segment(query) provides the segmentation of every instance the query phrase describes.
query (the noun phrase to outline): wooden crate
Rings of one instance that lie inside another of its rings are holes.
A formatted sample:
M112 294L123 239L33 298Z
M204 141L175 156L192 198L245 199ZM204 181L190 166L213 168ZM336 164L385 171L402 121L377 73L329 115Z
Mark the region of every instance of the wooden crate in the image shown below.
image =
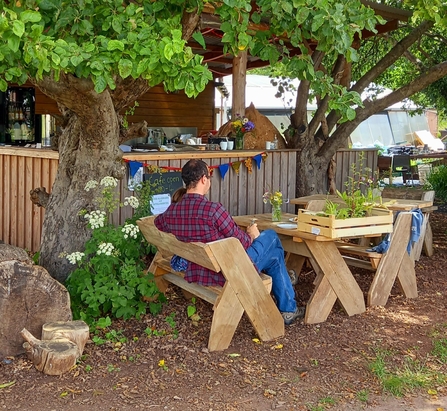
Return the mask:
M393 232L393 213L389 210L378 208L373 208L371 216L365 217L341 219L336 219L334 215L322 216L319 213L306 210L298 209L298 216L297 227L299 231L325 236L331 238L335 238L352 237Z

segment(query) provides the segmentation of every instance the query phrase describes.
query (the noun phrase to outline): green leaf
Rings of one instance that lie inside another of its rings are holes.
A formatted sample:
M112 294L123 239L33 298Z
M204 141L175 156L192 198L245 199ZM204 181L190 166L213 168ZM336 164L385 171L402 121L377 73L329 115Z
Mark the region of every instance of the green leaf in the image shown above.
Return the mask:
M8 46L13 52L17 52L19 49L20 40L19 39L17 36L12 35L9 39L8 37Z
M166 44L163 50L164 55L167 60L171 60L171 59L174 54L174 52L173 47L171 43L167 43L169 44Z
M124 51L124 44L122 41L116 40L110 40L107 45L107 49L108 51L112 51L117 50Z
M24 22L24 23L31 22L35 23L40 21L41 20L41 16L40 13L37 12L32 10L26 10L21 13L20 14L20 20Z
M14 20L12 25L13 33L17 36L21 38L25 31L25 26L23 22L19 20Z
M356 116L356 111L352 108L348 108L346 112L346 116L350 122L351 121L354 120Z
M204 38L201 32L196 32L191 36L204 48L202 49L206 49L206 46Z
M83 62L83 58L80 56L72 56L70 59L71 64L75 67L76 67Z
M101 93L105 90L107 86L107 82L105 78L105 77L100 75L94 79L95 86L95 90L97 93Z
M131 61L127 59L121 59L118 64L118 67L120 75L123 79L128 77L131 73L132 71L133 65Z
M4 79L0 78L0 91L4 91L3 92L7 90L8 84Z

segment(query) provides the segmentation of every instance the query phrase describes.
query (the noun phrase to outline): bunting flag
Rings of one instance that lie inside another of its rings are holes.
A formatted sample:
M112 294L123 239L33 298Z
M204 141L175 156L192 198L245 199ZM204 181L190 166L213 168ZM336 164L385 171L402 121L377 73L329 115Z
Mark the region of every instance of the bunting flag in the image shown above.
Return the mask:
M241 165L241 161L235 161L237 162L232 162L231 165L233 169L236 173L237 174L239 174L240 167Z
M247 158L244 160L240 160L232 162L216 165L208 166L211 176L215 169L219 169L222 178L223 180L228 171L230 166L238 175L239 173L242 162L247 167L248 173L252 174L253 164L253 159L256 163L259 170L260 168L262 160L264 163L268 155L265 151L252 157ZM180 167L166 166L159 166L145 162L141 162L124 159L125 162L129 163L130 175L131 178L136 174L141 167L146 167L149 174L150 173L165 173L171 171L180 171L183 169Z
M248 173L251 174L252 172L253 165L252 162L252 158L248 158L244 161L246 168L247 166Z
M221 176L222 180L223 180L225 176L229 169L229 163L225 163L227 164L222 164L218 166Z
M263 158L262 154L259 154L253 157L253 158L255 161L257 165L258 170L260 169L262 160L263 160Z
M136 176L135 175L138 171L140 167L143 167L143 163L135 161L129 161L129 165L130 175L132 177Z

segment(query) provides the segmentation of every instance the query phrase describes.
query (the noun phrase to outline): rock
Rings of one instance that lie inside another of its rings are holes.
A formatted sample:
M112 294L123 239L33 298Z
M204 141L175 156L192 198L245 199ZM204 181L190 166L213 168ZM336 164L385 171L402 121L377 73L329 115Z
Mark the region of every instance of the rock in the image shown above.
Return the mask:
M246 109L245 116L246 117L255 124L254 130L245 134L244 139L244 149L265 150L266 145L266 141L273 141L276 134L278 141L278 148L286 148L286 145L281 133L279 131L271 122L268 118L259 112L251 102L249 107ZM231 121L229 121L220 128L217 135L220 136L234 136L234 132L231 125Z
M8 244L0 243L0 263L4 261L8 261L15 260L25 262L32 264L33 262L29 255L24 249Z
M0 358L17 355L25 352L22 337L20 333L22 329L27 328L34 336L41 337L43 324L56 321L68 321L72 319L69 293L63 285L51 277L43 267L16 260L0 261Z

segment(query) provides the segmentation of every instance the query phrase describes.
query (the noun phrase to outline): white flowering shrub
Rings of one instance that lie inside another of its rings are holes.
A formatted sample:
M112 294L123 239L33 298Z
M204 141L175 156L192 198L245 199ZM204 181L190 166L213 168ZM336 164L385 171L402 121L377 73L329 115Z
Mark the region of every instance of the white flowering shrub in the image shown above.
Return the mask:
M154 314L160 311L163 298L156 286L152 274L146 272L147 255L155 253L153 247L146 241L135 222L137 218L146 215L150 207L151 189L146 187L140 199L136 197L126 197L122 205L117 198L116 188L118 181L112 177L105 177L99 182L93 180L88 182L85 187L85 191L96 190L100 192L100 196L94 202L97 209L83 212L83 216L92 232L91 238L85 243L85 250L74 252L65 256L73 266L74 270L67 279L66 285L71 297L73 315L74 319L81 319L91 324L99 318L107 316L128 319L134 317L138 318L148 310ZM115 226L109 222L110 213L120 206L128 206L134 208L134 216L121 226ZM147 303L142 297L148 297L151 302Z

